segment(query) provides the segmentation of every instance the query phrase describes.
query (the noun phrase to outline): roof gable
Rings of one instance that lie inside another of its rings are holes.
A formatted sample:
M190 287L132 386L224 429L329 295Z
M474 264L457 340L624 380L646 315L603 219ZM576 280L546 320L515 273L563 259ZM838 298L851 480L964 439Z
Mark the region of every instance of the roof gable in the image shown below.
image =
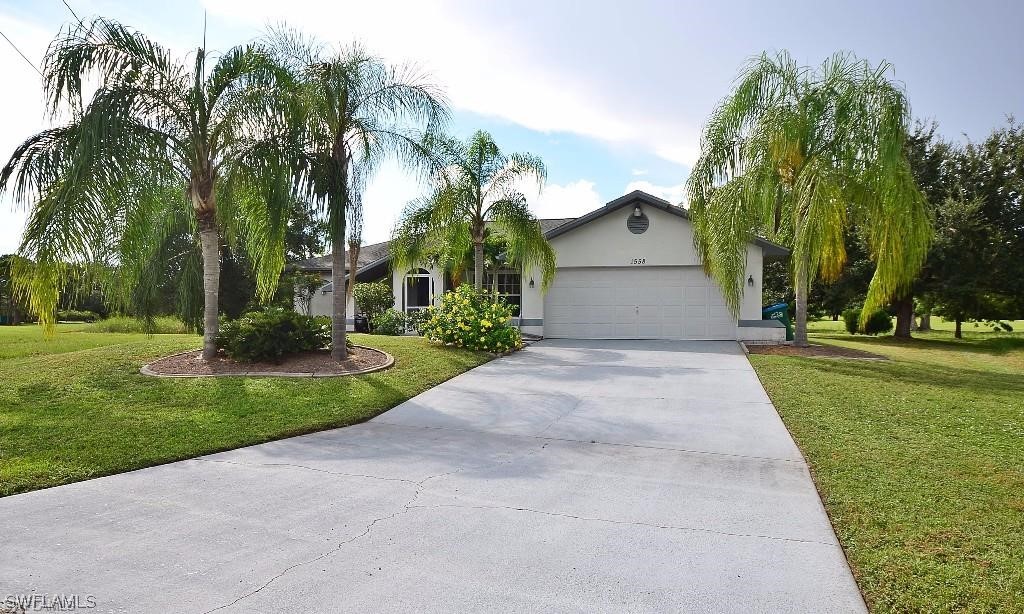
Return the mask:
M640 205L649 206L671 214L687 220L690 219L687 210L682 207L673 205L668 201L639 190L636 190L609 202L602 207L548 231L544 236L549 240L562 235L604 216L624 208ZM762 248L765 257L784 257L789 255L789 249L757 236L752 242Z

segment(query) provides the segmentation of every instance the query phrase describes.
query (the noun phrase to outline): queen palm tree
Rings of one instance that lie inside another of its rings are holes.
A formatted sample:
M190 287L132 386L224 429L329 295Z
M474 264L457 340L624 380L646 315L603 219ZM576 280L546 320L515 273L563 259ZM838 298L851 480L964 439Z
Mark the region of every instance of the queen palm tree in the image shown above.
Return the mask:
M278 54L300 75L302 151L297 173L300 188L308 198L319 205L327 220L328 237L332 248L332 357L339 361L347 358L345 257L347 209L353 206L361 207L362 188L383 159L396 159L409 170L429 173L432 157L422 143L442 128L448 117L447 106L440 91L413 65L390 66L357 45L349 46L332 53L292 32L280 30L273 33Z
M463 271L468 254L472 254L475 288L482 289L484 278L484 246L488 231L496 233L506 246L505 261L525 269L540 268L542 276L542 288L547 288L555 274L555 255L520 188L532 183L541 188L546 178L546 168L539 157L526 153L503 154L489 133L477 130L466 142L441 138L431 148L441 160L446 172L438 177L434 191L428 196L410 203L394 231L391 246L392 257L396 267L403 270L431 259L448 270Z
M889 79L890 65L873 66L849 54L835 54L817 69L798 66L786 52L770 57L765 54L753 60L742 70L733 93L719 104L704 127L700 156L686 184L697 249L709 274L718 282L731 309L737 313L743 286L746 243L759 232L791 245L797 304L795 344L807 346L806 324L808 291L817 273L830 282L838 277L845 262L844 233L851 224L860 227L876 267L862 310L862 327L867 317L913 281L926 255L931 236L931 226L924 199L913 178L903 147L911 114L903 90Z
M184 230L197 241L201 254L204 304L203 359L214 358L217 331L221 238L242 244L249 253L262 297L272 294L283 263L283 240L288 208L287 109L289 74L256 44L233 48L214 60L203 46L197 49L193 61L177 61L164 46L117 22L101 18L68 27L52 42L44 57L43 76L47 110L55 117L66 111L71 123L36 134L19 146L0 173L0 191L12 190L15 198L32 208L19 250L24 264L14 276L43 323L52 326L59 290L81 263L102 263L112 271L111 298L124 301L155 280L154 269L171 238ZM86 104L82 90L87 83L97 87Z

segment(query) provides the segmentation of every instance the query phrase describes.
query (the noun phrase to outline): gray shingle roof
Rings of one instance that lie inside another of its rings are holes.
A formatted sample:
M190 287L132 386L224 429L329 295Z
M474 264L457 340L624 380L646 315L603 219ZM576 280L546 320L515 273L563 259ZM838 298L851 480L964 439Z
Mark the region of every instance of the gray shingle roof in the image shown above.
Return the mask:
M378 261L388 255L389 240L378 243L364 246L359 250L358 269ZM294 269L313 272L330 272L332 255L330 253L323 256L308 259L294 263L290 265ZM559 218L555 219L538 219L542 232L546 233L556 228L571 221L576 218ZM346 252L346 272L347 270L348 256Z
M370 245L365 245L359 250L358 267L360 269L387 256L389 243L390 242L386 241ZM308 259L294 263L291 266L296 269L305 271L318 272L327 272L331 271L331 265L332 253L321 256ZM345 256L346 266L346 272L348 269L348 255L347 251Z

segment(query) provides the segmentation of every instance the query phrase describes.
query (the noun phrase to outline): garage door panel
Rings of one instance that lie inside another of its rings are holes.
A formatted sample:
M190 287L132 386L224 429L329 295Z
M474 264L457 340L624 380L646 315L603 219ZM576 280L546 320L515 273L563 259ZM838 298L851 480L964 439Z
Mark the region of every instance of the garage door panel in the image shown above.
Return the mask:
M734 339L736 322L729 312L719 290L700 267L607 267L559 269L552 287L545 297L545 334L550 337L601 338Z

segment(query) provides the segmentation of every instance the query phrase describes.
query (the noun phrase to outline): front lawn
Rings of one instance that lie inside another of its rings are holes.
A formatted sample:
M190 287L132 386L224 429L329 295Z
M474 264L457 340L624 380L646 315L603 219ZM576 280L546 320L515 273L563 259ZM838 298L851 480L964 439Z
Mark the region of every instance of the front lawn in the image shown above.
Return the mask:
M162 379L140 375L139 366L157 357L200 346L201 338L191 335L156 335L84 332L88 325L63 325L54 339L44 339L38 326L0 327L0 488L1 496L92 478L247 445L364 421L431 387L488 360L490 355L428 345L422 338L352 335L355 342L384 350L395 356L395 366L386 371L359 376L315 379L251 378Z
M888 356L889 361L862 361L763 355L750 355L751 361L784 420L812 467L820 493L871 609L885 612L1024 611L1024 336L975 332L965 326L965 340L954 340L948 331L928 333L910 342L819 332L811 341L865 350Z

